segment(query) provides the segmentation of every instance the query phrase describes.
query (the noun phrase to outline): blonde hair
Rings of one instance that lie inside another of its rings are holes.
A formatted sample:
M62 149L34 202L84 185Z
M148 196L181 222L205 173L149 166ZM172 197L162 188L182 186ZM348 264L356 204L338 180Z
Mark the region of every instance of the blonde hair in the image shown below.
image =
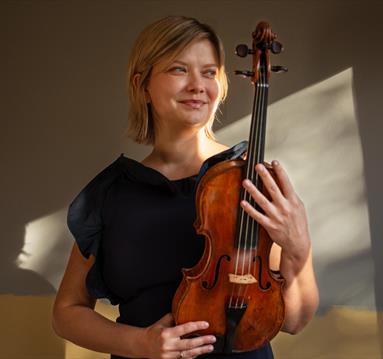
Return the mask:
M221 40L210 26L201 23L195 19L181 16L171 16L160 19L144 29L138 37L133 48L128 64L128 79L129 117L127 134L138 143L153 144L155 135L151 109L146 100L145 91L148 85L152 69L155 64L164 61L170 64L192 41L206 39L210 41L214 48L218 59L218 70L217 77L220 84L220 101L224 100L226 96L228 87L226 74L224 67L224 52ZM212 131L212 126L214 121L214 117L208 121L205 127L205 133L209 138L214 139L214 135Z

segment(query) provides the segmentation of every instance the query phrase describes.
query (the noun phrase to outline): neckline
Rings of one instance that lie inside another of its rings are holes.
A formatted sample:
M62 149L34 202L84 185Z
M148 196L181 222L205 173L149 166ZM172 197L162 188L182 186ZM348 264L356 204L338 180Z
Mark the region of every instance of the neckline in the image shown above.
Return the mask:
M197 178L199 174L198 173L190 176L184 177L177 179L170 179L162 173L159 171L151 167L145 165L138 161L124 155L124 153L121 153L120 158L134 166L134 168L138 170L140 173L144 173L150 176L153 175L159 177L167 182L172 183L174 183L197 179Z
M223 160L235 159L240 157L247 149L248 141L243 141L229 148L210 157L203 162L198 173L190 176L172 180L167 177L156 169L147 166L138 161L126 156L122 153L120 154L119 161L124 163L125 167L129 169L128 174L131 177L137 180L156 185L167 183L169 185L177 183L197 182L206 171L210 167Z

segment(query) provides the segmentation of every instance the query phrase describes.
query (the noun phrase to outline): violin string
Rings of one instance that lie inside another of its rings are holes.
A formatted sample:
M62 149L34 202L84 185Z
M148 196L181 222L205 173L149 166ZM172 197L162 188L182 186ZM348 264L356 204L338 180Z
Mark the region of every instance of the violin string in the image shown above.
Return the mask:
M257 128L257 138L256 140L257 146L253 160L251 165L252 171L253 181L258 189L259 185L259 176L255 169L255 165L262 160L261 157L261 147L263 146L262 139L262 129L264 125L265 117L264 118L265 100L265 72L263 68L260 72L259 85L259 106L257 110L258 117L257 120L258 125ZM253 257L253 253L257 251L257 245L259 233L259 225L255 220L251 218L251 230L249 234L250 238L250 254L248 260L248 274L252 274L252 264L256 269L257 261L257 256ZM252 205L257 208L256 202L252 199ZM254 269L254 276L256 275L256 271Z
M255 145L259 136L259 110L261 102L261 92L257 83L256 94L255 109L253 109L253 114L252 129L251 144L249 144L249 148L251 149L248 160L246 177L253 181L254 171L254 167L256 159ZM251 217L246 213L246 224L244 236L244 243L242 259L242 269L241 274L244 275L245 273L245 266L246 262L251 263L252 259L252 253L253 231L253 221ZM241 285L240 288L240 292L238 296L238 300L242 297L241 307L243 307L245 301L245 297L247 285ZM251 195L245 190L245 198L250 204L254 204ZM245 288L245 293L241 293L243 288ZM249 267L246 272L250 273Z
M267 97L268 85L266 75L266 68L260 73L262 74L261 83L262 96L261 97L261 105L260 118L261 116L259 134L260 137L257 142L258 143L257 154L257 163L262 163L264 160L263 155L265 139L264 136L266 118L267 102ZM258 252L258 244L259 238L260 228L259 224L253 221L255 227L254 232L257 232L254 245L256 252ZM261 181L257 172L256 173L256 177L257 187L260 191L261 187ZM257 263L258 253L257 253L254 260L254 275L256 275L256 269ZM260 210L259 206L257 206L257 209ZM261 278L258 279L261 280Z
M251 138L252 143L255 141L257 149L253 143L250 147L252 150L248 159L247 176L251 181L257 185L259 182L257 177L258 175L255 171L255 165L260 161L262 142L262 131L264 119L263 119L265 107L265 88L264 73L260 70L261 75L257 84L256 91L256 110L252 112L255 116L256 121L252 121L256 127L253 130ZM245 275L245 264L247 261L247 275L252 273L253 254L254 248L252 243L257 242L257 229L258 229L256 221L246 214L245 245L243 249L242 262L242 270L241 274ZM248 284L240 286L237 298L237 305L240 298L242 298L241 308L245 302ZM253 206L257 205L249 193L245 193L246 199ZM254 257L254 269L256 266L256 257ZM241 293L244 287L244 294Z
M256 119L255 123L256 129L253 135L253 140L257 146L253 145L251 158L249 159L248 172L248 177L256 186L258 182L258 175L255 171L255 166L258 162L260 141L261 136L262 116L264 101L264 90L262 76L262 70L259 68L260 77L257 83L257 104L255 113L256 115ZM249 214L246 217L247 222L246 241L246 248L248 245L249 250L246 249L247 261L248 263L247 274L251 274L251 268L253 261L253 243L256 239L258 234L256 228L257 223L255 221ZM249 193L247 193L247 201L255 208L256 203ZM245 287L245 292L242 297L242 307L245 301L248 284ZM245 262L246 256L244 256L244 264Z
M244 238L245 242L246 247L246 236L248 232L248 227L249 217L240 206L240 215L238 239L237 247L237 253L235 267L235 274L238 274L239 261L242 246L243 248L242 241ZM258 90L256 88L256 95L253 104L253 112L252 110L253 117L251 123L249 143L249 149L254 149L254 128L256 125L256 121L254 121L254 117L256 113L259 106L258 94ZM234 292L236 292L236 301L235 305L237 308L240 294L241 285L232 284L232 292L230 297L229 306L231 307L233 302ZM248 150L247 153L247 157L246 178L250 178L251 174L251 168L252 158L254 157L253 152ZM247 191L242 190L243 196L245 200L249 201L248 195ZM246 228L244 231L244 221L246 217ZM242 266L242 275L244 271L244 266Z
M265 70L260 71L259 86L257 84L259 99L257 109L257 124L256 141L257 147L254 155L251 161L251 165L248 167L252 169L251 174L251 179L259 188L259 176L255 169L255 165L263 161L262 156L263 152L262 147L264 144L264 133L265 127L267 99L267 86ZM255 256L253 261L253 251L255 252L258 248L259 226L256 221L248 216L250 223L250 231L247 231L247 238L250 238L250 243L248 257L248 274L252 274L252 264L254 264L254 276L256 276L257 255ZM245 292L242 297L242 302L241 306L243 306L245 301L247 286L245 286ZM258 207L255 202L251 197L251 204L256 207Z
M263 68L259 70L260 76L256 86L256 95L253 104L253 112L250 134L249 148L254 150L248 152L246 171L246 178L249 178L258 188L260 184L259 176L255 169L255 165L263 161L263 154L262 147L264 139L267 93L268 84L266 80L266 70ZM238 238L239 240L237 251L237 255L235 267L235 274L238 274L239 261L241 257L242 264L241 275L245 275L245 263L248 262L248 274L252 273L251 267L254 263L254 276L256 276L257 255L253 257L253 250L257 252L259 226L257 222L244 212L241 207L240 214L240 221ZM240 298L242 298L241 308L244 304L248 285L236 284L232 284L232 292L230 298L229 306L231 307L233 302L234 292L236 293L235 308L239 307ZM252 206L259 208L248 192L244 191L244 199L249 202ZM254 141L258 147L255 149ZM242 289L244 289L244 293L241 295ZM249 250L246 249L249 244ZM244 245L241 244L243 239ZM241 256L241 249L243 250Z
M235 267L235 274L238 275L239 259L241 256L242 241L245 237L247 233L247 227L244 231L244 221L247 217L245 212L240 206L240 221L238 237L236 262ZM236 284L233 284L232 288L232 292L229 304L231 307L234 295L234 292L236 292L236 300L235 307L238 307L238 303L239 299L241 286ZM254 148L253 142L254 140L252 135L254 132L255 121L252 118L251 125L250 134L249 149ZM254 115L258 100L256 95L253 104L253 115ZM251 161L252 153L253 152L249 151L247 153L247 162ZM250 177L249 176L250 167L247 164L246 171L246 178ZM245 200L248 192L241 190L244 196Z
M258 122L259 124L259 116L260 94L260 90L258 82L256 85L256 108L253 120L255 128L255 132L254 130L251 137L252 142L251 149L251 154L248 160L247 175L246 177L253 182L253 171L255 159L256 152L255 151L255 145L257 141L259 129ZM252 242L252 223L251 218L246 212L246 226L245 237L244 239L245 243L243 255L242 270L242 275L245 271L245 264L247 261L251 262L251 251L252 249L250 244L249 249L247 249L250 239L250 243ZM252 206L252 199L249 193L246 190L245 194L245 198ZM244 305L247 285L245 287L245 293L243 293L241 307Z

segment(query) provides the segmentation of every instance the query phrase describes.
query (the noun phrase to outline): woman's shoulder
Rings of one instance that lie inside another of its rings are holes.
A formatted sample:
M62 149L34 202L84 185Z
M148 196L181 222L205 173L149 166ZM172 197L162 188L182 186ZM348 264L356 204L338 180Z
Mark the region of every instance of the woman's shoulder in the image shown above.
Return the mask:
M202 164L198 178L199 181L209 168L222 161L238 159L245 155L246 151L247 151L248 141L243 141L230 147L221 144L223 150L206 159Z
M80 201L81 198L85 199L85 198L93 202L97 201L97 197L103 193L108 187L121 173L121 167L119 164L121 156L115 160L100 171L84 186L72 202L70 207L77 205L83 204L83 201Z
M81 190L72 202L71 206L78 202L77 199L83 197L85 197L92 202L97 199L98 196L103 195L106 190L117 180L122 178L134 180L136 176L135 175L140 164L136 161L128 157L121 153L118 157L105 167L98 172L90 180Z
M248 141L242 141L230 147L226 145L217 142L213 152L213 155L208 158L205 162L218 162L224 160L229 160L238 158L245 154L248 145Z
M67 216L67 224L69 229L75 238L83 255L88 258L90 254L95 255L96 249L95 243L99 242L94 240L98 235L102 227L101 212L106 193L111 185L120 177L122 170L120 163L122 157L120 156L94 176L80 191L72 201L69 206Z

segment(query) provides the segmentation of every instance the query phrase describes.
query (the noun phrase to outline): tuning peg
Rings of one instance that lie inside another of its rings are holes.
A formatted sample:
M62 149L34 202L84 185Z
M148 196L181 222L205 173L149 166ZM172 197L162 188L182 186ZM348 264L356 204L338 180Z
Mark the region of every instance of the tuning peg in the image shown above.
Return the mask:
M241 45L237 45L235 53L240 57L246 57L247 55L252 53L252 50L249 49L247 45L243 44L239 44Z
M245 77L252 77L254 76L254 72L252 71L245 71L237 70L236 69L235 74L238 75Z
M277 65L275 66L271 66L271 71L274 72L278 73L283 72L288 72L288 68L283 66Z
M270 48L271 52L275 53L273 54L279 54L282 50L283 52L283 46L280 42L276 41L272 41Z

